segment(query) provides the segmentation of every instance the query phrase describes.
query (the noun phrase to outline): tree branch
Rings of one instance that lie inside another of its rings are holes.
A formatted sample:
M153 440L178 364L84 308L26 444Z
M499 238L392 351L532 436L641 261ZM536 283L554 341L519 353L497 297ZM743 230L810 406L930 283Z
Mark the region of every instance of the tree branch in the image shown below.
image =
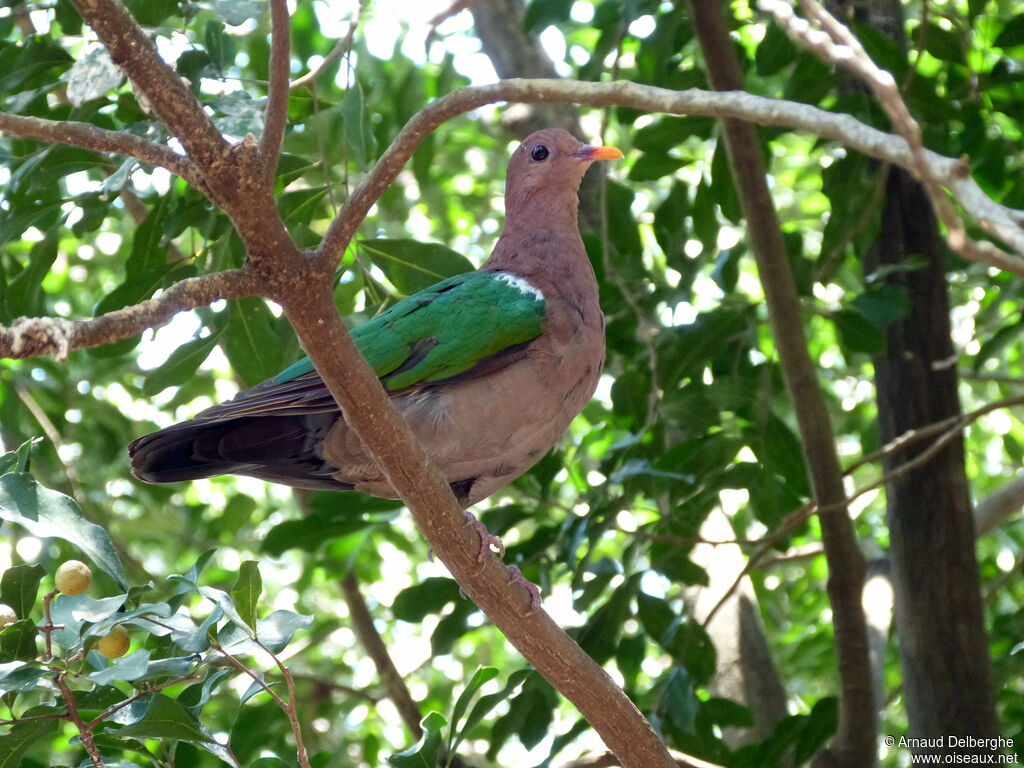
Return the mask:
M133 157L147 164L161 167L182 178L198 189L203 190L204 184L194 165L187 157L174 153L170 148L128 133L107 130L85 123L74 121L55 121L42 118L21 116L0 111L0 130L38 140L80 147L100 152L114 153Z
M830 14L815 0L799 0L804 12L822 28L815 31L806 20L796 17L791 6L782 0L759 0L759 7L772 15L794 41L829 63L845 68L867 84L909 148L911 163L905 167L920 181L947 231L948 246L969 260L990 264L1010 271L1019 260L991 243L976 241L970 238L943 189L946 185L933 170L925 155L919 124L912 117L903 99L899 86L891 74L875 65L851 31ZM983 223L984 227L1010 244L1020 252L1024 226L1024 218L1008 221L999 218ZM957 173L962 178L969 178L969 170L964 163Z
M866 621L862 606L865 566L847 509L841 468L829 413L808 348L800 302L774 204L766 182L767 173L756 128L748 122L724 118L722 128L731 170L747 224L748 239L756 260L778 357L794 408L815 499L829 571L827 586L835 627L834 633L840 683L840 706L838 731L830 751L840 766L866 766L875 763L877 722ZM716 91L742 89L742 76L721 5L717 0L691 0L694 28L703 53L709 78Z
M184 280L172 286L155 298L84 321L73 321L58 317L35 318L19 318L9 327L0 326L0 358L26 358L50 354L58 361L65 360L69 352L80 348L98 346L136 335L147 329L165 322L179 312L207 305L219 299L262 295L267 291L261 279L250 271L243 269L216 273Z
M268 260L284 260L293 268L299 266L300 258L280 218L273 196L273 187L264 182L268 177L264 159L255 140L250 135L232 147L227 143L182 78L161 59L153 43L118 0L72 0L75 7L107 48L112 58L150 102L155 112L181 142L209 190L208 195L231 219L248 247L248 258L256 265Z
M95 32L110 54L113 61L120 67L151 103L156 113L182 143L189 157L205 172L224 160L229 148L220 133L180 76L163 61L151 40L118 0L71 0L77 11Z
M753 123L797 129L840 142L867 155L914 171L916 161L906 140L868 126L849 115L832 113L809 105L760 97L740 91L711 93L697 89L674 91L623 81L602 83L539 79L533 80L512 79L486 86L470 86L458 89L428 105L407 123L348 201L329 229L316 255L322 269L333 271L370 207L394 180L425 137L445 121L482 106L501 101L530 103L569 102L596 107L621 106L651 112L743 119ZM924 149L919 155L935 179L954 194L961 207L984 227L1024 255L1024 211L1005 207L988 198L967 173L963 162ZM984 250L960 252L966 257L1024 277L1024 259L1012 255Z
M260 143L260 150L266 170L268 183L272 188L287 122L290 69L290 19L286 0L269 0L272 35L269 66L269 80L267 104L263 132Z
M333 64L349 51L364 8L364 4L359 4L352 16L349 28L345 35L337 41L333 48L315 69L298 78L291 83L290 88L294 90L300 88L310 86Z
M675 765L661 741L631 701L604 670L573 641L544 611L531 609L532 597L524 588L511 582L504 566L493 556L479 563L480 540L473 528L466 525L461 509L444 478L432 464L338 319L329 281L324 281L280 298L281 305L320 374L378 466L410 510L426 540L464 590L534 667L580 711L627 768L668 768Z

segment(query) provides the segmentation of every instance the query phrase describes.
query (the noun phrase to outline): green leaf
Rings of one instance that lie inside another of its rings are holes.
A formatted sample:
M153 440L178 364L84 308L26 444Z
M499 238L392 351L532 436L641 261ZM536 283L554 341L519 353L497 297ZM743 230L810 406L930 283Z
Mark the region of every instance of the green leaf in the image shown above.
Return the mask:
M672 668L664 691L661 709L674 727L684 733L692 733L699 709L699 702L696 697L690 676L684 668L676 666Z
M151 652L145 649L140 649L128 655L111 660L108 666L89 674L89 678L99 685L104 686L119 681L131 682L143 678L146 674L149 663Z
M49 231L44 239L34 244L29 253L29 263L10 280L3 295L9 312L14 316L46 314L42 299L42 283L57 258L60 228L56 227Z
M203 31L204 44L213 66L218 72L223 71L227 63L225 59L225 48L230 50L231 46L225 44L225 28L223 23L217 19L208 19Z
M416 744L403 751L388 756L387 763L398 768L436 768L442 744L441 730L446 726L447 722L443 715L435 711L428 714L421 722L422 736Z
M0 664L0 693L15 692L23 692L35 689L40 679L46 676L49 672L46 668L22 661L13 661Z
M428 577L420 582L401 591L395 598L392 609L395 618L404 621L417 623L422 621L428 614L441 612L445 606L459 599L459 586L453 579L445 577Z
M797 55L797 48L786 33L776 24L772 23L768 25L763 39L758 45L755 55L755 62L758 74L764 76L774 75L781 69L795 60Z
M99 526L86 520L77 504L69 497L41 486L27 473L11 473L0 477L0 518L22 526L33 535L43 538L61 538L75 545L123 589L128 590L127 578L114 545L106 531Z
M470 681L459 696L452 710L451 722L453 731L457 728L470 702L480 688L488 682L498 676L499 670L493 667L477 667ZM449 740L448 753L454 754L467 729L460 729L458 735L452 734Z
M880 328L884 328L889 325L905 318L910 313L911 303L906 288L900 285L890 284L884 284L870 287L852 300L851 305L862 313Z
M22 755L35 743L54 734L57 730L63 710L48 706L39 706L30 709L21 714L23 718L51 716L46 719L26 721L14 724L4 735L0 736L0 768L17 768L22 764L21 759Z
M210 354L221 332L216 331L206 336L193 339L174 350L165 362L147 374L143 387L143 394L147 397L152 397L169 387L181 385L190 379Z
M472 708L451 747L450 754L454 752L460 742L473 731L498 704L507 699L522 685L530 678L536 674L534 669L528 667L516 671L509 675L505 686L502 690L495 693L482 696ZM458 725L457 720L453 722L453 727Z
M164 231L171 195L163 195L135 231L130 254L125 263L126 283L130 282L128 278L155 271L163 275L167 270L167 244L162 245Z
M21 564L13 566L5 570L0 581L0 601L12 608L20 620L29 618L35 602L39 585L46 572L42 566Z
M1017 14L1010 19L1005 25L994 41L993 45L1002 48L1013 48L1019 46L1024 45L1024 14Z
M257 621L256 628L257 637L273 652L277 653L289 643L296 632L308 629L314 617L292 611L279 609L274 611L265 618Z
M961 64L965 62L965 53L964 42L955 31L945 29L934 23L930 23L924 32L925 48L929 54L940 60Z
M628 174L628 180L635 182L641 182L652 181L672 174L677 170L687 164L687 161L666 154L654 153L644 153L634 162Z
M466 257L451 249L437 243L423 243L409 239L375 239L359 241L358 246L369 254L375 265L381 268L391 283L403 294L410 295L452 276L474 270L473 265Z
M549 26L568 21L573 4L573 0L531 0L525 11L523 19L523 31L529 33L539 33Z
M851 308L843 308L833 313L831 317L838 333L841 346L847 351L863 353L874 355L882 352L885 347L885 338L879 328L859 310Z
M5 663L17 661L30 661L35 659L38 654L36 639L38 631L34 622L28 618L7 626L0 633L0 662Z
M258 568L258 562L248 559L241 564L237 581L232 589L231 594L242 620L250 627L255 628L258 617L258 603L262 590L262 580Z
M118 738L134 738L139 740L154 739L175 739L192 743L208 742L212 740L182 704L175 700L160 694L154 694L148 703L147 711L143 717L132 724L110 733Z
M249 633L251 629L248 624L242 617L234 603L233 598L227 593L221 590L210 587L203 586L198 588L200 595L219 606L230 620L239 627Z
M125 4L139 25L146 27L156 27L161 25L171 16L176 14L179 10L179 2L175 0L126 0Z
M251 297L230 301L229 322L225 334L225 352L232 366L247 387L253 386L275 375L282 366L282 356L276 326L276 319L262 299Z

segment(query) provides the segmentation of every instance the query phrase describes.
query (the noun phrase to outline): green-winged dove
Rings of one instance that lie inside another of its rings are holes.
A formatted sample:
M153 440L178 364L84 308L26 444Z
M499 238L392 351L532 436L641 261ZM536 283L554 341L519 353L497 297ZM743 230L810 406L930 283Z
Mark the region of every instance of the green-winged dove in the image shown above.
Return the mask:
M552 446L594 393L604 361L604 320L598 301L598 285L578 231L578 187L592 161L622 157L617 149L585 145L562 130L544 130L532 134L514 151L508 166L505 197L506 224L491 256L479 270L446 279L407 298L352 331L352 337L465 509L527 472ZM224 474L241 474L300 488L362 491L375 496L395 498L395 493L358 438L307 357L275 377L185 421L136 440L129 448L134 475L150 483L176 482Z

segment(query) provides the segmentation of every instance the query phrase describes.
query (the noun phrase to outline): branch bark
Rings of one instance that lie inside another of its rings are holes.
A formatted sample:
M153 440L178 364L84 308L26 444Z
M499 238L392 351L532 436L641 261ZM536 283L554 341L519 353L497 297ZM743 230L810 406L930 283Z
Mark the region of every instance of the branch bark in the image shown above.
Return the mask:
M767 183L760 139L752 123L726 118L721 124L732 173L747 224L748 237L758 267L779 360L795 410L818 512L829 571L827 587L833 613L840 684L840 715L836 739L829 751L840 766L873 766L877 749L877 723L866 622L861 602L866 567L854 533L845 500L842 473L827 405L817 379L816 369L808 351L801 306L778 219ZM742 77L720 3L715 0L691 0L695 32L700 44L711 83L718 91L742 88Z
M289 80L290 76L290 19L286 0L269 0L272 34L269 68L269 85L263 133L260 143L260 150L266 170L268 183L272 188L287 122L288 99L290 92Z
M155 298L84 321L73 321L57 317L19 318L9 327L0 326L0 357L16 359L50 355L62 362L70 351L109 343L135 335L168 321L178 312L208 305L220 299L265 295L266 287L260 277L248 269L239 269L185 279L171 287Z
M144 163L161 167L182 178L198 189L203 190L204 184L194 165L187 157L174 153L170 148L124 132L110 131L85 123L74 121L56 121L35 117L29 117L0 112L0 130L28 138L80 147L100 152L116 153L136 158Z

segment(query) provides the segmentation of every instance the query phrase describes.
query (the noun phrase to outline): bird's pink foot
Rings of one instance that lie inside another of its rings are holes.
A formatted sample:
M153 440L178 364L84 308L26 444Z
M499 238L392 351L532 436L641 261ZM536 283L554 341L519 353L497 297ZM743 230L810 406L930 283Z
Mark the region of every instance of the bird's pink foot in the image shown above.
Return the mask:
M473 513L467 510L464 514L467 520L467 524L474 528L481 540L481 545L477 557L477 561L482 564L493 551L501 558L504 556L505 550L504 545L500 537L491 534L484 525L477 519Z
M531 599L528 614L536 612L541 606L542 600L540 591L538 587L523 576L518 566L514 565L506 566L506 570L509 575L509 584L513 584L517 583L523 586L529 592Z

